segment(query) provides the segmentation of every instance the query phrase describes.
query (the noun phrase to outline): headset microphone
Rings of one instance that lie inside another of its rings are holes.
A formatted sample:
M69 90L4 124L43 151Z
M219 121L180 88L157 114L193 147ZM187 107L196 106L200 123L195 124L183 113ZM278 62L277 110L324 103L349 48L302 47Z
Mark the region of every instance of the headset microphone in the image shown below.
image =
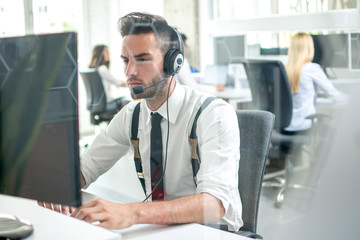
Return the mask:
M145 91L146 89L151 88L155 86L161 82L162 82L168 79L169 78L165 78L159 81L154 84L144 88L143 86L136 86L132 88L132 92L135 94L139 94Z

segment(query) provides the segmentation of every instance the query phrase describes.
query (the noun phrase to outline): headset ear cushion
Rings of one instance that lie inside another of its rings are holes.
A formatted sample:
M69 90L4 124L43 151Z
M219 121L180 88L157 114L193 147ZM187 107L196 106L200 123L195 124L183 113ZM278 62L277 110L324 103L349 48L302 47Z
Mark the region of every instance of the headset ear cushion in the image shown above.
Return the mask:
M175 49L170 49L170 51L169 49L165 55L164 60L164 70L165 74L170 75L172 75L174 71L173 66L174 56L174 52L177 50Z
M183 63L183 56L179 50L177 49L171 49L165 54L164 61L164 70L165 74L169 75L173 75L179 71Z

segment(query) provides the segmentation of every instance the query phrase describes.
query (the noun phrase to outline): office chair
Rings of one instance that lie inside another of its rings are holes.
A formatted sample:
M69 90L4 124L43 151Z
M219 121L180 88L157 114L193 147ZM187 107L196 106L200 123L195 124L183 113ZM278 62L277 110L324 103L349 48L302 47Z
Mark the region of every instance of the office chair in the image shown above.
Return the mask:
M256 234L257 226L257 218L264 172L270 143L272 130L274 125L275 117L273 113L267 111L251 110L236 110L240 132L240 137L241 141L240 148L240 160L238 173L239 177L238 186L243 208L242 217L244 224L237 234L251 238L262 239L260 235Z
M280 188L275 201L275 207L280 208L284 200L284 195L287 188L299 188L308 189L307 187L297 184L290 185L289 181L289 177L293 169L293 161L297 160L292 153L298 153L304 150L304 146L312 144L311 136L303 134L288 135L284 129L289 126L292 116L292 95L286 72L284 66L281 61L273 60L252 60L248 59L243 61L244 67L247 75L250 88L252 95L252 108L255 109L269 111L275 114L275 119L274 127L271 139L271 144L268 156L269 160L276 159L284 161L285 169L285 176L282 178L278 177L272 182L264 181L263 187L275 187ZM313 120L318 116L315 114L310 118Z
M107 100L102 80L99 74L96 69L88 69L79 72L83 80L86 89L87 97L87 108L90 112L90 120L93 125L98 125L102 122L107 122L108 124L113 117L122 107L126 105L130 101L128 101L121 97L109 102Z

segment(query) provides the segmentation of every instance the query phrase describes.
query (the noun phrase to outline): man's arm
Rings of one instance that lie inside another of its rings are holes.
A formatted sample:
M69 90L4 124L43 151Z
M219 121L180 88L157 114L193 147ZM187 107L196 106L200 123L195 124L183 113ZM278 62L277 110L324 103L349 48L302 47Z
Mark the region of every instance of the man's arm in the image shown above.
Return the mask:
M100 226L109 229L117 229L126 228L136 224L169 224L192 223L216 223L223 217L225 210L220 200L209 194L203 193L168 201L160 201L140 203L122 204L114 203L99 199L94 200L84 204L73 212L71 216L92 223L98 221L100 222Z

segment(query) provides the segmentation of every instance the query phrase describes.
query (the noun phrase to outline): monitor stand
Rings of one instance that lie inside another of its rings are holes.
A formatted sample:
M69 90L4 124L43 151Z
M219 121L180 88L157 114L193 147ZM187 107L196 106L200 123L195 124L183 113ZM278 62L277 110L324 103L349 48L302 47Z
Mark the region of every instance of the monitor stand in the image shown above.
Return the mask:
M30 235L33 231L33 227L31 223L27 220L23 219L20 219L13 215L0 213L0 238L8 239L21 239L26 237Z

